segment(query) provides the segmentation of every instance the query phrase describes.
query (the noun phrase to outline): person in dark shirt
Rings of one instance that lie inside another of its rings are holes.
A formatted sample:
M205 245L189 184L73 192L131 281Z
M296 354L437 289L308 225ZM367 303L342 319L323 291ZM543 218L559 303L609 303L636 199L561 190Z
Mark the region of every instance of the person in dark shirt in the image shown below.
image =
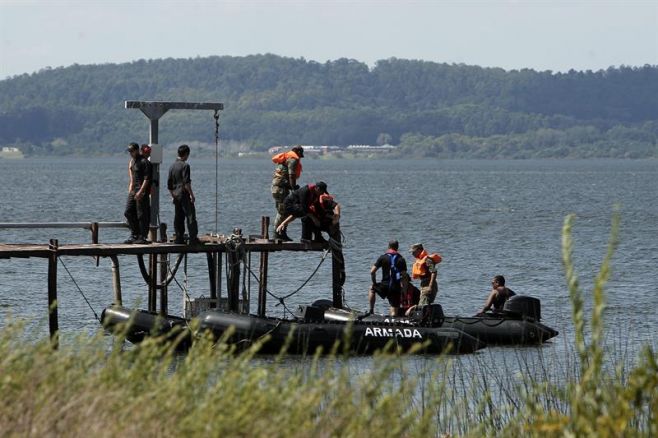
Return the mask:
M502 312L505 302L510 298L516 294L513 291L505 286L505 278L501 275L496 275L491 281L492 288L483 308L475 316L484 316L486 312L492 308L494 313Z
M390 240L387 251L377 259L375 263L371 268L371 275L372 285L369 291L369 312L373 313L376 299L376 295L388 299L390 307L390 315L394 316L398 316L401 298L401 280L406 273L407 269L405 260L398 251L399 245L398 240ZM376 272L381 268L382 272L382 278L380 283L376 282Z
M198 231L196 218L195 205L195 197L192 187L189 164L186 162L190 154L190 149L188 145L181 145L178 149L178 155L177 160L170 166L167 184L168 189L172 197L175 209L174 222L174 227L176 235L175 243L181 244L184 243L185 222L187 222L187 226L189 237L189 244L194 244L199 243L197 236Z
M276 229L278 233L287 228L288 224L296 218L302 218L302 241L310 240L313 233L308 221L312 221L316 226L320 227L320 219L314 215L314 208L320 200L322 195L327 195L327 184L321 181L314 184L310 184L293 191L285 198L284 203L286 218ZM335 206L331 209L334 214L337 210L337 215L336 219L340 217L340 207L336 210Z
M134 243L143 244L150 243L147 239L149 230L150 216L150 186L152 178L152 171L150 163L140 154L139 145L133 142L129 144L127 149L131 156L131 160L129 166L129 176L128 197L124 214L128 222L131 232L131 237L124 243Z

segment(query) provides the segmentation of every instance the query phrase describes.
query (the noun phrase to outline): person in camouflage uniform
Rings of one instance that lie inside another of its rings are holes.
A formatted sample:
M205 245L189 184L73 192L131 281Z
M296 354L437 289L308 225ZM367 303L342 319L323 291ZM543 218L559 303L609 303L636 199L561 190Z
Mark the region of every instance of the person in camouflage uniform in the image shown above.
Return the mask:
M289 151L275 155L272 160L276 165L273 175L271 190L277 212L274 224L274 238L286 241L291 241L285 228L280 233L277 229L287 216L284 203L285 199L291 191L299 188L298 181L301 175L302 169L301 159L304 155L303 147L299 145L294 147Z

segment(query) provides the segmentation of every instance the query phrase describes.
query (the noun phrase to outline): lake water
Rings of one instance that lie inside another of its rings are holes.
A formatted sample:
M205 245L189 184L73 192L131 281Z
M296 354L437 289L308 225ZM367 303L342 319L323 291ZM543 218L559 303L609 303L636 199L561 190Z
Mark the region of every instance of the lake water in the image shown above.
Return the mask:
M346 279L345 302L353 308L366 309L370 266L385 249L389 239L397 238L405 251L411 243L423 242L428 250L441 253L438 300L447 314L472 315L483 305L492 275L503 274L510 289L542 299L543 323L560 330L559 337L540 348L520 349L531 361L549 352L555 357L570 349L573 334L568 296L561 261L560 233L565 215L575 213L575 258L583 289L588 293L606 250L614 204L619 204L622 217L620 244L613 261L612 278L607 288L608 306L605 313L609 339L634 353L640 344L656 344L658 292L658 161L585 160L559 161L318 160L305 158L302 183L324 180L343 208L341 226L345 236ZM89 221L122 221L127 182L126 158L0 160L0 222ZM221 160L219 232L228 234L235 227L241 227L244 234L259 234L260 216L275 214L269 189L272 169L269 160ZM9 315L38 321L31 333L34 337L47 336L47 261L42 259L0 260L0 326L5 324ZM98 314L112 301L111 264L104 258L96 268L94 258L68 258L62 259ZM98 323L60 263L58 280L60 326L64 338L98 329ZM318 264L321 253L275 253L270 256L270 290L281 296L297 288ZM190 159L200 233L214 231L215 187L215 161L198 159ZM49 238L58 238L60 243L89 242L89 233L84 230L4 230L0 230L0 241L47 243ZM122 284L125 304L145 307L146 290L133 257L121 257ZM289 308L331 296L331 264L328 260L304 289L287 301ZM209 296L205 255L190 256L189 279L190 296ZM117 242L125 239L128 231L101 229L101 242ZM182 293L175 285L170 288L171 313L181 313ZM163 195L161 218L172 229L173 207ZM498 358L509 354L510 348L493 347L486 354ZM268 307L271 316L283 316L283 309L270 300ZM288 231L293 238L300 238L299 220ZM387 304L378 299L377 310L385 313ZM171 160L164 162L163 180Z

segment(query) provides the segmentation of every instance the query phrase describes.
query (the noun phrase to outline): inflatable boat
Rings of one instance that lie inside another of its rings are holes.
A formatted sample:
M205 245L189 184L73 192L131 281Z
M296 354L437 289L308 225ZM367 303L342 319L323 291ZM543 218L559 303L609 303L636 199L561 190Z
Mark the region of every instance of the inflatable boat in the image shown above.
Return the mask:
M532 297L521 295L514 295L504 305L503 311L498 313L488 313L482 316L463 317L459 316L442 316L434 319L433 324L438 327L456 329L476 338L487 344L540 344L558 335L557 331L539 322L541 318L541 309L540 300ZM317 300L314 305L324 308L326 320L343 321L358 319L365 322L378 322L413 325L415 324L413 317L389 316L372 314L365 315L340 309L331 309L331 302L327 300Z
M339 319L325 318L325 309L313 305L299 307L294 319L279 319L211 310L201 313L198 317L201 330L211 331L216 339L225 335L231 327L231 333L228 342L244 347L267 337L259 352L276 354L283 350L293 354L312 354L320 349L326 354L336 347L338 352L347 351L359 354L368 354L385 349L408 351L417 344L421 347L413 352L433 354L447 353L456 354L471 353L485 347L485 343L455 328L441 327L440 320L444 316L440 305L428 306L414 318L402 320L382 320L361 318ZM184 319L173 317L164 318L146 311L133 311L120 307L109 307L103 312L102 319L105 326L111 329L127 325L127 339L133 342L139 342L148 334L164 335L176 327L182 328L186 323ZM184 348L189 343L184 341L180 346Z
M462 331L488 344L540 344L558 335L559 332L541 323L541 309L540 300L532 297L521 295L516 295L507 300L501 312L489 313L482 316L463 317L459 316L445 316L444 327L451 327Z

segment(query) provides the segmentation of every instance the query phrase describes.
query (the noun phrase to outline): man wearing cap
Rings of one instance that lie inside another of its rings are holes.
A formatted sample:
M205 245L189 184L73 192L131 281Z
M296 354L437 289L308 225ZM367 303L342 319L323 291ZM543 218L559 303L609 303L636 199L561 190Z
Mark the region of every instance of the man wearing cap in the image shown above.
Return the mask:
M369 293L369 314L374 313L374 307L376 299L376 294L383 298L387 298L390 306L390 316L397 316L398 314L402 295L401 281L407 270L406 261L398 251L399 245L398 240L391 240L388 244L388 248L386 252L377 259L370 271L372 284ZM382 272L382 278L380 283L376 282L376 272L381 268Z
M133 142L129 144L127 149L131 156L129 167L129 178L128 197L124 214L131 230L131 237L124 242L127 243L136 243L141 244L150 243L147 239L149 229L150 213L150 200L149 196L152 177L152 172L150 164L140 153L138 144Z
M304 156L304 151L302 145L297 145L289 151L280 153L274 156L272 160L276 166L273 175L271 190L277 212L274 224L274 238L286 241L292 241L287 234L286 226L279 231L279 227L286 217L285 210L284 201L291 191L299 189L298 182L302 172L302 165L301 160Z
M410 251L415 259L412 269L412 279L420 279L420 299L418 305L423 306L434 302L438 292L437 275L437 269L436 265L442 260L440 254L428 254L420 242L411 246ZM410 310L413 310L414 305Z
M287 226L291 222L296 218L302 218L302 241L310 241L313 233L310 223L318 227L320 226L320 219L314 214L313 205L318 202L323 194L328 194L326 183L321 181L314 184L307 185L297 190L292 191L284 200L284 206L285 220L276 228L276 232L280 234ZM337 217L340 218L340 207L337 208L338 213ZM334 213L336 208L334 205Z
M195 197L192 187L190 171L190 167L187 161L190 154L190 148L186 144L179 146L177 160L170 166L167 183L167 186L173 200L175 212L174 219L174 227L176 235L175 243L180 244L184 243L185 221L187 224L189 239L189 244L198 244L199 241L197 237L198 231L195 208Z

